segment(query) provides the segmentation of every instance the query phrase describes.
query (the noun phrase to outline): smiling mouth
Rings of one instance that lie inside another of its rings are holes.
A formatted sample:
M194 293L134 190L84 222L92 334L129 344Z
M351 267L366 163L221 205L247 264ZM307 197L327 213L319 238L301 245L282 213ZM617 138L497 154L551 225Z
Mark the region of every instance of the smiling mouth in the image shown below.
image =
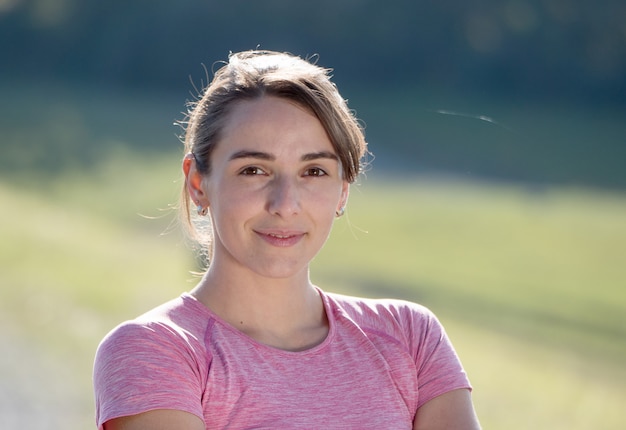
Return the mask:
M281 247L288 247L292 246L296 244L304 237L304 233L290 233L256 232L264 241L274 246Z
M274 237L280 239L285 239L296 236L297 235L285 235L269 233L268 236Z

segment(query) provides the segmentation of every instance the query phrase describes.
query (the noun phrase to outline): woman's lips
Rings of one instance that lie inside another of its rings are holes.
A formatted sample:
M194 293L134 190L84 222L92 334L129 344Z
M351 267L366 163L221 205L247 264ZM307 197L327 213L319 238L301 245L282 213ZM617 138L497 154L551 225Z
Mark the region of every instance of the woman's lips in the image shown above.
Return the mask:
M294 245L298 243L304 236L304 232L271 231L255 231L264 241L274 246L281 247L289 247Z

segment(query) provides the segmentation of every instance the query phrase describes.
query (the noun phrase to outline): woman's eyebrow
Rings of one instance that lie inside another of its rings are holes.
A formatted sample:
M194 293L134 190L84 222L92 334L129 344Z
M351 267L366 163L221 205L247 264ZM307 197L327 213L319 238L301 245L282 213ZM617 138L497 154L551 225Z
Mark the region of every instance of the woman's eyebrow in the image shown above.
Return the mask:
M271 161L276 159L276 157L268 153L263 152L259 151L246 150L242 150L234 153L229 157L229 161L245 158L251 158Z
M302 161L310 161L320 159L329 159L337 161L338 159L337 155L329 151L319 151L321 152L310 153L303 155L301 158Z

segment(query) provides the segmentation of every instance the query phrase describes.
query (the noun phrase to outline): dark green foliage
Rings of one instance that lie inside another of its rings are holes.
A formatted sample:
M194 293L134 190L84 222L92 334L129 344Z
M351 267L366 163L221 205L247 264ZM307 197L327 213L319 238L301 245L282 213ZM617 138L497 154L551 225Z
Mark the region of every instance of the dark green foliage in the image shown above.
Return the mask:
M272 1L120 0L15 0L0 5L0 150L0 173L26 169L63 170L70 164L93 163L113 144L131 145L144 151L175 147L177 130L170 125L183 114L185 99L191 99L207 82L216 61L226 59L228 52L259 47L309 56L319 53L319 64L334 67L335 81L365 124L378 169L392 167L394 172L443 171L474 178L491 178L538 183L562 183L625 189L626 177L622 165L626 155L626 12L623 1L518 0L466 2L458 0L422 1L322 0L314 2Z

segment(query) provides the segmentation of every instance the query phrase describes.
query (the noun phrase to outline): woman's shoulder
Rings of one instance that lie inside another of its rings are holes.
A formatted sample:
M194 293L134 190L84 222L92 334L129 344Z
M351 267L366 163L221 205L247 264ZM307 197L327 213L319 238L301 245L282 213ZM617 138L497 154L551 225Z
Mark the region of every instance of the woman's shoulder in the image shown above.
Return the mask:
M369 298L353 296L335 293L324 293L335 306L347 314L352 318L360 319L371 319L375 320L390 319L400 322L406 322L406 320L427 322L436 318L432 311L425 306L405 299L387 298Z
M394 339L399 343L404 345L411 350L418 348L429 339L436 340L440 338L443 328L434 313L426 307L420 304L406 300L389 298L365 298L332 293L327 293L327 299L337 319L346 318L370 336Z
M441 357L453 364L459 362L446 334L443 326L435 314L428 308L420 304L406 300L385 298L375 299L349 296L331 293L327 295L329 303L335 308L334 312L338 321L342 320L347 321L356 326L373 342L383 350L387 350L394 345L399 346L405 351L409 353L416 363L422 363L433 357Z
M201 409L196 404L203 391L211 359L204 343L204 335L210 318L206 318L202 306L189 296L184 295L155 308L134 319L122 323L107 334L97 349L94 365L93 378L99 423L118 417L138 414L150 410L165 409L182 410L201 416Z
M197 349L202 346L207 324L210 319L205 316L205 308L191 296L186 293L179 297L169 301L133 319L121 323L111 330L103 339L98 348L98 356L104 352L109 353L113 350L132 350L138 352L142 350L153 352L157 349L167 349L172 347Z

